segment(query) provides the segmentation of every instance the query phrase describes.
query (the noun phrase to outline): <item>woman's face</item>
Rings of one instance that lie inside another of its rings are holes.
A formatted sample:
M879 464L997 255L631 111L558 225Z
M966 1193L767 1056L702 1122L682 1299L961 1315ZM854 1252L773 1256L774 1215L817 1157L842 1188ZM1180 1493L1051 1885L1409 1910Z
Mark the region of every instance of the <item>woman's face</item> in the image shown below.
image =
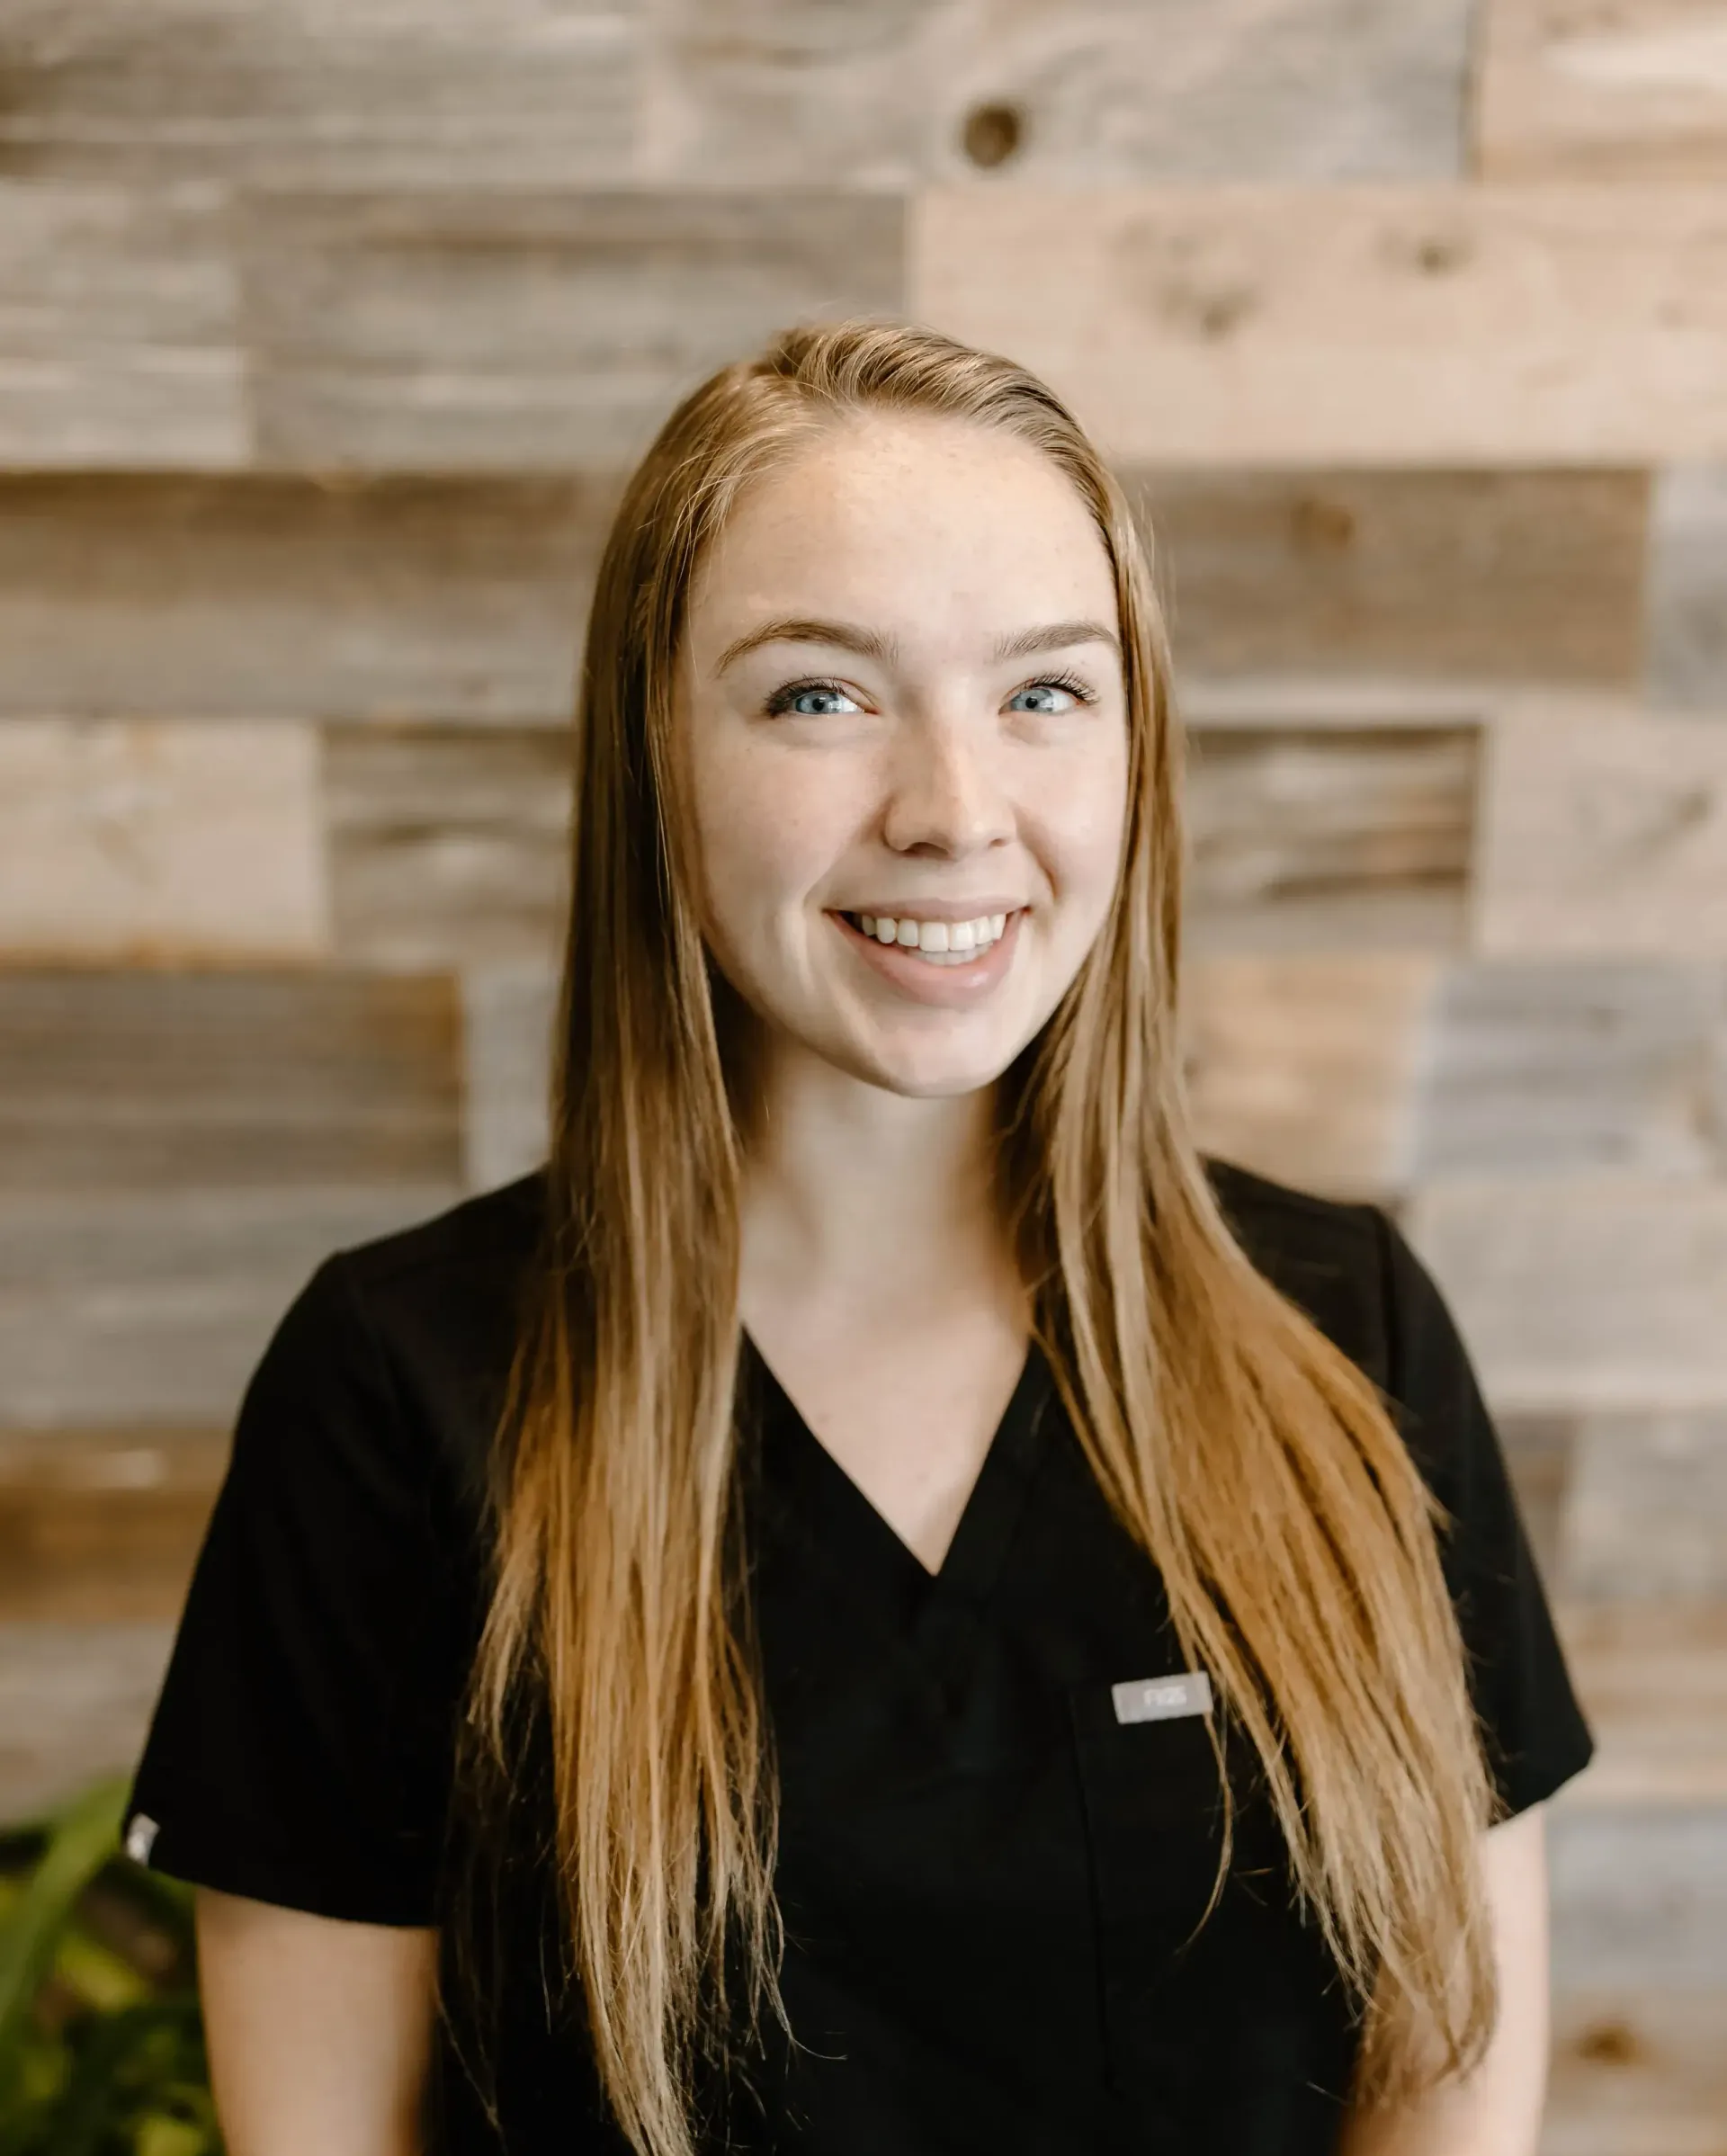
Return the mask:
M693 793L705 933L716 963L767 1029L772 1048L803 1050L867 1082L908 1096L955 1096L993 1082L1045 1024L1101 930L1117 877L1126 809L1127 720L1113 573L1092 517L1070 480L1018 438L961 422L873 415L834 428L743 495L692 587L678 679L678 714Z

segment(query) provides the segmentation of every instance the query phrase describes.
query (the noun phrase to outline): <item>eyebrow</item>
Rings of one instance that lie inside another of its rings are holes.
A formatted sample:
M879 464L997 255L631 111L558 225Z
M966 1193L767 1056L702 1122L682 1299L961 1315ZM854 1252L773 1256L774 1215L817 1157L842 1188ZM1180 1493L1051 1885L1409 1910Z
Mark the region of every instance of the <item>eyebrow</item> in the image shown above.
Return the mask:
M720 656L715 671L723 673L739 659L765 644L781 641L825 644L882 663L891 663L898 655L898 640L858 625L810 618L786 618L764 623L729 644ZM1022 631L998 640L992 656L997 663L1101 641L1120 656L1121 643L1115 632L1101 622L1086 619L1056 622Z

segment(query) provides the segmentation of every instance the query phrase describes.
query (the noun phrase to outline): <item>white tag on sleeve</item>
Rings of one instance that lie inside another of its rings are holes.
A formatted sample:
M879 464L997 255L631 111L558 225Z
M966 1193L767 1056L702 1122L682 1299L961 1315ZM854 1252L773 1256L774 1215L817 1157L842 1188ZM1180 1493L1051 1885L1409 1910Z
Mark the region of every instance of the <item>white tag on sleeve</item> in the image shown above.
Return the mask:
M123 1845L126 1856L137 1864L148 1865L158 1830L158 1822L140 1812L132 1816L127 1827Z

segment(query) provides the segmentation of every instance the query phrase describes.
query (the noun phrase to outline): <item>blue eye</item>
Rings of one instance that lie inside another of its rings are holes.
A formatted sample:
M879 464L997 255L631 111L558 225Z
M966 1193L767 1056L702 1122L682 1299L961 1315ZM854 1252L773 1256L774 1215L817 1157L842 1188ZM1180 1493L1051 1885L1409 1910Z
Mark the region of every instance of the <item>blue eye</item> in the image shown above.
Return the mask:
M1059 715L1081 703L1089 703L1095 700L1092 693L1081 683L1069 677L1057 677L1027 684L1008 698L1007 708L1043 715Z
M787 684L769 699L766 708L770 715L790 715L820 717L844 715L857 711L859 707L848 693L835 683L806 683Z

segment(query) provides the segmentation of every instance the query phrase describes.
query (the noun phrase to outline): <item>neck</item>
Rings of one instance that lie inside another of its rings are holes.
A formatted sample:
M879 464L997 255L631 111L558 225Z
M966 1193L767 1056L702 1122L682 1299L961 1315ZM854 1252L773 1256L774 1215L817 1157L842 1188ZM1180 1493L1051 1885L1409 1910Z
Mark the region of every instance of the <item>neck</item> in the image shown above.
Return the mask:
M992 1173L992 1090L936 1099L909 1099L861 1081L811 1056L776 1058L747 1156L744 1189L744 1267L747 1284L809 1301L843 1299L877 1314L900 1307L929 1312L962 1295L1009 1293L1012 1269L998 1215Z

